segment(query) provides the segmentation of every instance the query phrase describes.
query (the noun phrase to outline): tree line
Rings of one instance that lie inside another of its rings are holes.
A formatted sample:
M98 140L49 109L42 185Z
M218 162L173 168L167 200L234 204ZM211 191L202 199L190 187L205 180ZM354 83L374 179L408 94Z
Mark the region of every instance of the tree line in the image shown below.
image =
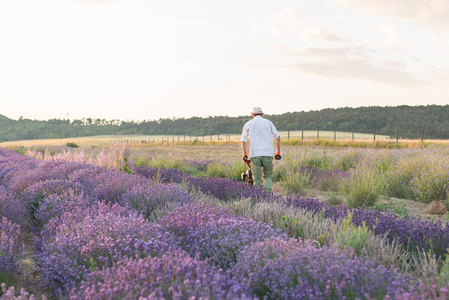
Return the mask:
M352 108L348 107L340 108L330 108L313 111L304 111L264 116L273 122L279 131L296 130L347 131L353 131L361 133L376 133L396 137L397 132L401 138L449 139L449 105L404 106L384 107L375 106ZM127 134L158 135L181 135L202 136L214 134L233 133L240 133L245 122L251 119L251 115L237 117L219 116L180 118L166 118L157 120L131 121L111 120L87 118L71 120L67 119L33 120L21 117L16 121L0 114L0 141L5 141L78 137L98 135Z

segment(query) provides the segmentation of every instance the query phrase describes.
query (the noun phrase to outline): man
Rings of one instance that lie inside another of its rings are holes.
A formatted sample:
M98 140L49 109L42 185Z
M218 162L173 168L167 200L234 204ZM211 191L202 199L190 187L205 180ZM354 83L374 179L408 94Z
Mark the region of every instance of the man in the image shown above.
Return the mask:
M242 135L243 161L252 163L252 169L255 185L259 188L261 187L262 175L264 179L264 191L271 192L272 188L273 158L274 148L273 137L276 141L276 151L275 160L281 160L280 149L280 136L272 122L263 118L264 113L260 107L254 107L251 113L253 119L249 121L244 125ZM250 140L250 155L248 159L247 144L248 135Z

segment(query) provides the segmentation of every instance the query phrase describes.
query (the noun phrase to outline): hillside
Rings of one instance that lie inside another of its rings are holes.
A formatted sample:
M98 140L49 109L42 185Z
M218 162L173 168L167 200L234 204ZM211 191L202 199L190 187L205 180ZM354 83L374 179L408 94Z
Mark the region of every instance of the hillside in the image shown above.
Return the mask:
M276 115L265 115L268 119L272 120L279 131L294 130L324 130L353 131L363 133L375 133L395 136L398 130L401 138L420 138L422 134L427 139L449 139L449 105L405 106L393 107L370 107L326 109L315 111L292 112ZM250 116L230 117L224 116L163 119L139 122L85 118L81 120L64 120L54 119L43 121L26 119L12 120L0 114L0 141L8 141L28 139L40 139L78 137L97 135L120 134L139 134L156 135L160 134L201 136L205 135L229 133L239 133L244 123L251 118Z

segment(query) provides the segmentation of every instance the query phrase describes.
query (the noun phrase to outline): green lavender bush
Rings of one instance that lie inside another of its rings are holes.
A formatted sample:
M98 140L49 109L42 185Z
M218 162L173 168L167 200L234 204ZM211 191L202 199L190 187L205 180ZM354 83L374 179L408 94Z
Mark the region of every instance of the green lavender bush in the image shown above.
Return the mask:
M384 193L387 186L387 182L384 174L381 173L378 169L367 163L359 163L356 169L351 169L349 172L349 177L344 180L341 187L341 192L346 198L346 203L349 208L366 207L370 207L374 205L381 194Z

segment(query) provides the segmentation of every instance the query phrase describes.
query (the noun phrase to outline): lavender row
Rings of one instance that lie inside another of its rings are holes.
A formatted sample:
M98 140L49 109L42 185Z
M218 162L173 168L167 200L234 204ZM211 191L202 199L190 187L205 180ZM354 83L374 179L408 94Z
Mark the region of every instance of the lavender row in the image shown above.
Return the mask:
M420 248L426 250L432 249L438 257L443 257L449 247L449 223L444 224L439 221L435 222L414 218L400 218L393 213L383 212L372 210L356 209L352 210L345 207L334 207L326 203L320 202L315 199L293 196L281 197L268 194L239 182L223 178L208 178L206 177L194 178L176 169L167 169L146 167L136 168L136 172L150 178L157 178L163 182L186 182L190 187L199 189L221 200L226 200L238 198L250 198L254 200L263 199L270 201L282 202L287 205L301 208L334 220L343 219L347 216L349 211L353 211L353 224L361 226L364 222L375 233L381 235L387 234L390 240L394 240L400 243L413 252Z
M320 299L324 293L334 299L342 295L350 299L366 297L382 298L417 291L408 289L410 279L394 271L389 271L353 254L325 248L317 249L297 241L287 241L284 233L277 232L267 225L235 216L220 208L199 205L184 205L160 219L157 224L150 223L142 216L129 209L133 200L152 209L152 194L151 187L158 186L161 190L170 184L149 184L141 177L78 164L63 164L59 162L44 162L37 164L32 163L27 164L25 175L11 169L0 183L13 195L28 207L28 212L43 221L39 239L36 243L37 259L41 267L44 282L55 290L72 290L72 297L89 298L113 297L120 298L123 292L131 298L148 297L177 299L195 297L236 298L235 294L250 297L282 297L292 300L304 290ZM40 215L39 209L45 207L45 198L62 196L68 189L85 201L86 205L65 209L65 203L47 220ZM215 188L226 189L221 195L240 189L249 191L244 197L260 198L261 192L231 181L211 179ZM212 264L228 269L226 274L200 259L209 259ZM272 201L290 201L266 195ZM367 283L375 280L377 285L373 288ZM309 210L316 205L310 200ZM25 176L30 176L34 181L28 182ZM322 209L316 212L326 214L326 209ZM193 253L199 253L199 257L191 258ZM200 178L205 185L208 179ZM189 199L179 201L187 204ZM145 282L154 284L145 287ZM118 287L114 291L107 287ZM333 216L329 210L327 217ZM143 272L135 272L136 267Z
M94 206L69 212L51 220L45 227L35 245L37 252L36 258L42 273L41 277L46 286L52 288L52 290L64 292L80 284L84 277L93 270L112 266L112 264L124 258L137 258L154 257L171 250L177 249L177 241L173 235L164 230L159 225L146 221L143 217L132 210L123 207L117 204L111 205L99 203L98 206Z
M165 255L134 260L127 258L118 261L108 268L98 269L86 275L79 288L72 290L72 299L120 298L127 295L136 300L138 297L183 299L189 296L224 299L240 298L299 299L305 298L316 299L346 299L395 297L402 294L420 292L418 287L411 287L411 278L400 273L396 270L378 266L374 260L355 256L352 250L340 251L337 247L316 249L310 243L286 238L285 234L278 233L264 224L239 218L219 207L192 204L175 210L160 220L159 225L175 234L182 249ZM212 264L227 268L225 275L217 268L206 263L202 259L210 260ZM199 253L194 258L186 253Z
M449 223L444 224L440 221L434 222L413 217L409 218L400 218L396 215L392 213L373 210L355 209L349 209L345 207L334 207L326 203L320 202L316 199L296 197L287 197L282 200L277 199L273 201L280 201L286 205L304 209L318 215L335 220L347 218L348 212L353 211L352 223L358 226L362 226L364 222L375 234L382 235L386 235L390 239L398 242L411 252L417 251L418 249L431 250L439 257L444 259L449 247Z
M286 234L279 230L275 230L267 224L247 219L243 217L232 215L222 207L192 204L177 209L169 213L158 221L161 226L170 232L174 233L178 238L181 248L193 256L199 252L201 258L211 260L211 262L224 269L229 269L236 263L237 257L244 248L269 237L274 237L287 238Z

